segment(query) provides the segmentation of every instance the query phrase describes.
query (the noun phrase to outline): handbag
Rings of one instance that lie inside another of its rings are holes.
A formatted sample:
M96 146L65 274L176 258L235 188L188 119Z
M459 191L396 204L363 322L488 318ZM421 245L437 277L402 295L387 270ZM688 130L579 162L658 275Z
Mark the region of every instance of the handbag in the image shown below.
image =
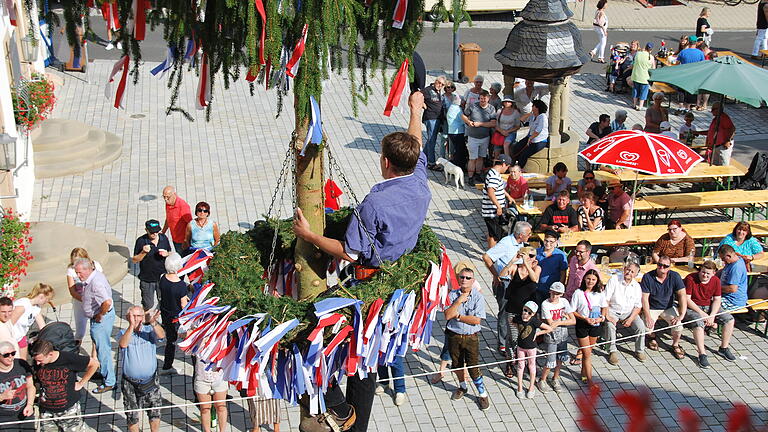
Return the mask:
M490 141L492 145L500 147L503 147L504 143L506 137L498 131L494 131Z

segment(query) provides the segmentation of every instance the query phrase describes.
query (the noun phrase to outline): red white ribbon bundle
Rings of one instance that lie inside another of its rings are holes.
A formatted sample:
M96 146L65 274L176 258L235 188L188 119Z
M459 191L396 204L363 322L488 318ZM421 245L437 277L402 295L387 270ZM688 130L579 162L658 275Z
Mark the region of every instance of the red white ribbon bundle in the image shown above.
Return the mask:
M393 21L392 28L402 29L405 19L407 11L408 4L408 0L398 0L395 7L393 15Z
M134 39L141 41L145 40L146 30L146 9L151 8L151 4L146 0L133 0L132 6L133 18L133 31Z
M300 38L297 42L289 61L286 66L286 73L289 77L294 78L298 72L300 61L305 49L305 45L307 37L308 24L305 24L302 30L302 33Z
M396 75L391 87L385 107L383 114L386 116L390 116L393 108L399 106L407 83L408 83L408 74L409 62L406 58L401 65Z
M115 63L105 87L105 95L107 99L111 99L111 84L114 80L114 78L122 67L122 72L116 93L113 106L116 108L123 108L122 101L124 96L130 60L129 56L124 56Z
M196 108L199 110L205 109L210 103L211 99L211 74L209 61L206 53L203 53L201 64L199 83L196 96Z

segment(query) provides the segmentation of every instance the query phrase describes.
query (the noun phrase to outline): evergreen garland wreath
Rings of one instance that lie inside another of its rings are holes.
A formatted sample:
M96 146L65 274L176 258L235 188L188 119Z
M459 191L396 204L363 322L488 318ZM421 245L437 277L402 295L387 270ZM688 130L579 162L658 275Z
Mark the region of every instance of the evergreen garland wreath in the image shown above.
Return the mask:
M413 250L393 263L386 263L371 279L350 288L336 290L332 295L321 296L313 300L297 301L290 297L277 297L263 293L266 280L262 277L268 264L275 227L278 231L278 239L275 252L275 261L280 262L283 258L292 257L295 240L292 230L291 219L258 220L252 229L245 233L231 231L222 235L220 243L205 275L205 279L215 284L211 295L220 297L219 304L237 307L237 317L258 313L268 313L276 325L298 317L300 325L282 339L281 346L290 347L294 342L303 347L306 342L305 332L310 331L316 323L313 307L314 303L326 297L342 297L355 298L364 302L363 311L364 317L371 303L381 297L386 303L394 291L399 288L416 292L418 302L421 296L421 288L433 262L440 263L441 244L434 232L426 224L422 228L417 243ZM352 212L346 208L326 216L326 236L342 239ZM350 311L346 309L347 319L352 319Z

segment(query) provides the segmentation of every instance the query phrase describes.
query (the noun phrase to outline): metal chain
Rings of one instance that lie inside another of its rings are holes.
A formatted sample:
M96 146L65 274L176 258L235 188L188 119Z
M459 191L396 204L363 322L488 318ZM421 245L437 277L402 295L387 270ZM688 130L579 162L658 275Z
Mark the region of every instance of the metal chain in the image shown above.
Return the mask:
M330 168L336 170L339 177L343 183L354 203L351 207L358 221L358 224L362 227L373 250L373 251L380 266L383 262L381 258L372 236L367 227L363 224L361 216L358 210L359 202L352 189L351 185L338 164L336 159L332 155L330 148L330 145L326 145L329 161Z
M292 147L293 139L286 153L278 179L276 187L272 197L272 201L269 208L266 218L268 222L272 214L277 197L278 191L280 192L280 199L281 205L277 211L276 224L273 235L269 260L267 264L267 285L271 282L272 277L274 256L275 254L279 228L280 219L282 212L282 203L284 196L285 186L284 177L287 177L286 169L289 165L289 162L294 160L295 158L290 159L294 153ZM295 193L293 186L292 189L294 197L294 204L295 202ZM294 171L294 179L295 177L295 169ZM294 165L292 161L291 164Z

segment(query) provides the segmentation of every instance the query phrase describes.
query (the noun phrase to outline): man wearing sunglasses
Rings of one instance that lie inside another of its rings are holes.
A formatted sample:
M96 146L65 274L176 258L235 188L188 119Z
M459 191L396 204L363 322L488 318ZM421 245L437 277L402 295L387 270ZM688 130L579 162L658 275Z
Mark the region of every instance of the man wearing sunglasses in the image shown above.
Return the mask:
M35 387L33 381L33 371L25 360L15 358L17 351L9 341L1 341L0 346L0 423L14 422L34 419L34 413ZM21 431L35 431L34 422L15 424L10 428L4 425L4 430Z
M455 371L460 385L451 396L451 400L460 400L468 391L464 367L468 368L469 374L478 392L478 405L481 410L487 410L490 406L488 394L484 385L482 373L476 366L479 362L479 336L482 320L486 318L485 307L485 300L482 294L473 288L474 280L474 271L468 268L463 268L458 275L460 289L451 291L448 296L452 304L444 313L447 321L446 330L446 340L451 358L453 368L461 368Z
M682 332L682 325L687 309L687 299L685 286L679 274L674 271L670 271L671 265L671 258L665 255L660 255L656 270L645 273L641 280L642 300L642 307L647 329L651 331L647 338L649 350L657 351L659 346L653 331L656 321L660 318L665 321L671 326L672 343L670 350L678 360L685 358L685 352L679 344Z
M155 295L159 299L160 295L159 288L159 282L161 275L165 273L165 259L168 255L171 247L168 238L160 232L161 228L159 221L152 219L145 222L145 234L137 238L134 248L134 254L131 261L139 264L139 284L141 295L141 303L146 312L155 305Z

